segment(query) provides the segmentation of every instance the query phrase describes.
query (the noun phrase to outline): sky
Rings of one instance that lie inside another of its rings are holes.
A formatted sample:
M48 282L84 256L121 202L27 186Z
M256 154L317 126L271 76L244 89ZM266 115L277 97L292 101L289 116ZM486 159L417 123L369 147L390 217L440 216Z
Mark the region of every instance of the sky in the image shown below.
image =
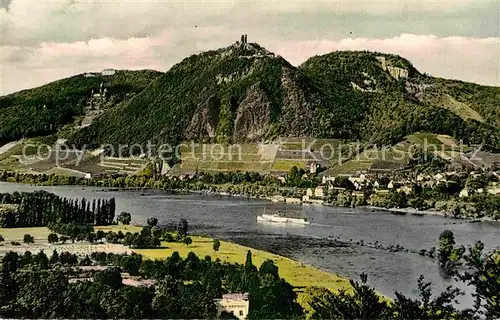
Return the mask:
M500 86L500 0L399 0L286 1L232 0L179 1L161 0L85 0L0 0L0 95L38 86L62 78L90 71L99 71L106 68L127 69L151 69L166 71L187 56L203 51L227 46L240 39L241 34L248 34L248 42L256 42L298 66L308 58L338 50L367 50L398 54L410 60L418 70L434 76L456 79L483 84Z

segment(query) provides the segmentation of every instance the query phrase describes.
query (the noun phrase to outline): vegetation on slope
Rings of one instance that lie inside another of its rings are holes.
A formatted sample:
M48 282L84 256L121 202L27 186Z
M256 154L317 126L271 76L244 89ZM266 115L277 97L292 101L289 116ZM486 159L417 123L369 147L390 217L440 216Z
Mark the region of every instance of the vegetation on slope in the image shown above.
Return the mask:
M324 118L340 119L336 121L349 124L350 130L345 132L349 137L380 144L394 144L405 136L420 131L447 134L471 144L484 143L489 150L500 151L500 132L498 128L500 89L455 81L432 78L418 73L408 61L399 57L384 54L367 52L334 52L321 56L313 57L299 67L300 71L313 80L326 96L329 103L335 102L336 106L330 108ZM444 104L449 97L464 104L463 108L480 115L486 122L477 121L477 116L460 114L460 110ZM322 125L323 131L328 127ZM324 134L332 134L326 130Z
M44 136L55 133L64 125L73 121L75 117L83 114L86 101L90 96L93 90L98 93L101 83L110 83L107 87L108 94L114 97L116 103L127 99L131 93L137 93L143 90L151 80L156 78L161 73L144 69L143 71L118 71L114 76L102 76L86 77L79 75L53 82L43 86L0 97L0 144L26 137Z
M371 52L336 52L311 58L297 69L281 57L274 55L258 45L237 42L229 47L190 56L160 76L153 72L120 72L111 77L111 93L118 96L119 105L95 120L90 126L69 134L71 143L89 148L107 144L175 144L181 141L193 139L202 142L232 143L275 138L279 136L331 138L357 140L379 144L395 144L414 132L426 132L449 135L468 144L484 144L487 151L500 151L500 88L482 86L458 81L435 78L419 73L410 62L398 56ZM102 82L101 77L88 77L78 76L1 98L0 142L26 137L53 133L82 113L86 96Z
M145 145L148 140L156 144L193 139L210 142L223 142L249 140L255 140L280 134L291 135L312 135L312 125L306 118L312 118L313 110L316 106L314 89L308 84L308 79L297 75L294 68L283 58L275 56L256 44L236 44L227 48L207 52L189 57L173 67L145 90L119 108L100 118L91 126L77 133L72 140L80 145L90 143L99 144L140 143Z

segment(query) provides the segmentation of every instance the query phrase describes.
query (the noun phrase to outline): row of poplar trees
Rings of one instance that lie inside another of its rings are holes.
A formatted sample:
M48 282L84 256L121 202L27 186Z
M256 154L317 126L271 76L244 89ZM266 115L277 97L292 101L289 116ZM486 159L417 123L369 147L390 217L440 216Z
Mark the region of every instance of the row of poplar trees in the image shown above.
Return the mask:
M80 200L70 199L60 197L54 194L43 191L28 193L0 194L0 199L2 204L10 204L17 205L17 209L13 210L4 210L0 215L0 225L5 228L28 227L36 227L47 226L49 222L58 223L75 223L80 224L107 225L112 224L115 216L116 204L114 198L108 199L94 199L91 201L84 198Z

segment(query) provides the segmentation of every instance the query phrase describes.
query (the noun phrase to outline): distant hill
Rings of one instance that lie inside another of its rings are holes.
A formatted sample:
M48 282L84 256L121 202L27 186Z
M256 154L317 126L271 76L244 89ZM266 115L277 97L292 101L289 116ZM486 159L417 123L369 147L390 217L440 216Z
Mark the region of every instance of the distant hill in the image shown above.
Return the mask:
M104 115L91 126L82 130L76 134L73 140L79 144L126 143L139 143L144 144L148 141L155 143L175 142L193 139L206 142L232 142L253 141L280 136L312 136L316 134L316 112L323 107L322 95L311 83L310 79L298 73L296 69L281 57L275 55L256 44L240 43L228 47L191 56L174 66L143 91L111 112Z
M299 67L299 71L309 78L321 89L329 103L334 103L323 117L322 123L330 124L322 127L322 135L332 136L336 134L381 144L394 144L409 134L422 131L450 135L467 143L477 144L484 143L489 150L500 151L500 88L483 86L459 81L434 78L421 73L408 61L398 56L371 52L357 52L341 51L311 58ZM342 125L336 123L348 123L349 127L344 128L342 132L336 132Z
M238 42L228 47L190 56L163 73L149 71L121 72L109 77L111 84L109 89L116 97L116 103L101 114L90 118L87 124L71 132L70 142L95 148L103 144L118 144L175 143L192 139L206 143L233 143L272 140L278 137L310 137L361 141L379 144L395 144L413 133L422 132L447 135L470 144L484 144L489 151L500 152L500 88L435 78L421 73L408 61L398 56L372 52L336 52L311 58L297 68L255 43ZM33 89L0 98L0 138L7 141L29 136L51 134L83 113L84 103L92 89L97 90L103 78L76 76Z
M76 116L83 115L86 104L92 94L92 89L98 94L102 82L109 98L107 101L114 105L128 99L134 94L140 92L153 80L162 73L150 70L134 71L122 71L118 70L113 75L103 76L99 73L84 75L83 74L56 81L43 86L0 97L0 144L26 137L32 137L52 134L56 132L66 124L72 122Z

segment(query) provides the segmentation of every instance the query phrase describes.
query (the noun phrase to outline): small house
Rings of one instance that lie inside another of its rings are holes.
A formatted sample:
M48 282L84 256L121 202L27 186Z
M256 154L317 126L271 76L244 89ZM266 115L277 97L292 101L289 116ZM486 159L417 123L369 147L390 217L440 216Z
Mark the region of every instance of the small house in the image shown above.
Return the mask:
M308 197L312 197L314 196L314 192L313 192L312 188L308 188L306 192L306 194Z
M217 318L219 318L223 312L230 314L232 314L239 319L242 320L247 318L249 311L249 298L248 293L238 294L223 294L221 299L215 299L215 303L217 308Z
M461 198L464 198L469 197L470 193L468 189L469 188L465 188L461 190L459 194L460 199Z
M325 196L325 192L324 191L325 187L323 186L319 186L315 188L314 192L314 196L317 198L323 198Z

